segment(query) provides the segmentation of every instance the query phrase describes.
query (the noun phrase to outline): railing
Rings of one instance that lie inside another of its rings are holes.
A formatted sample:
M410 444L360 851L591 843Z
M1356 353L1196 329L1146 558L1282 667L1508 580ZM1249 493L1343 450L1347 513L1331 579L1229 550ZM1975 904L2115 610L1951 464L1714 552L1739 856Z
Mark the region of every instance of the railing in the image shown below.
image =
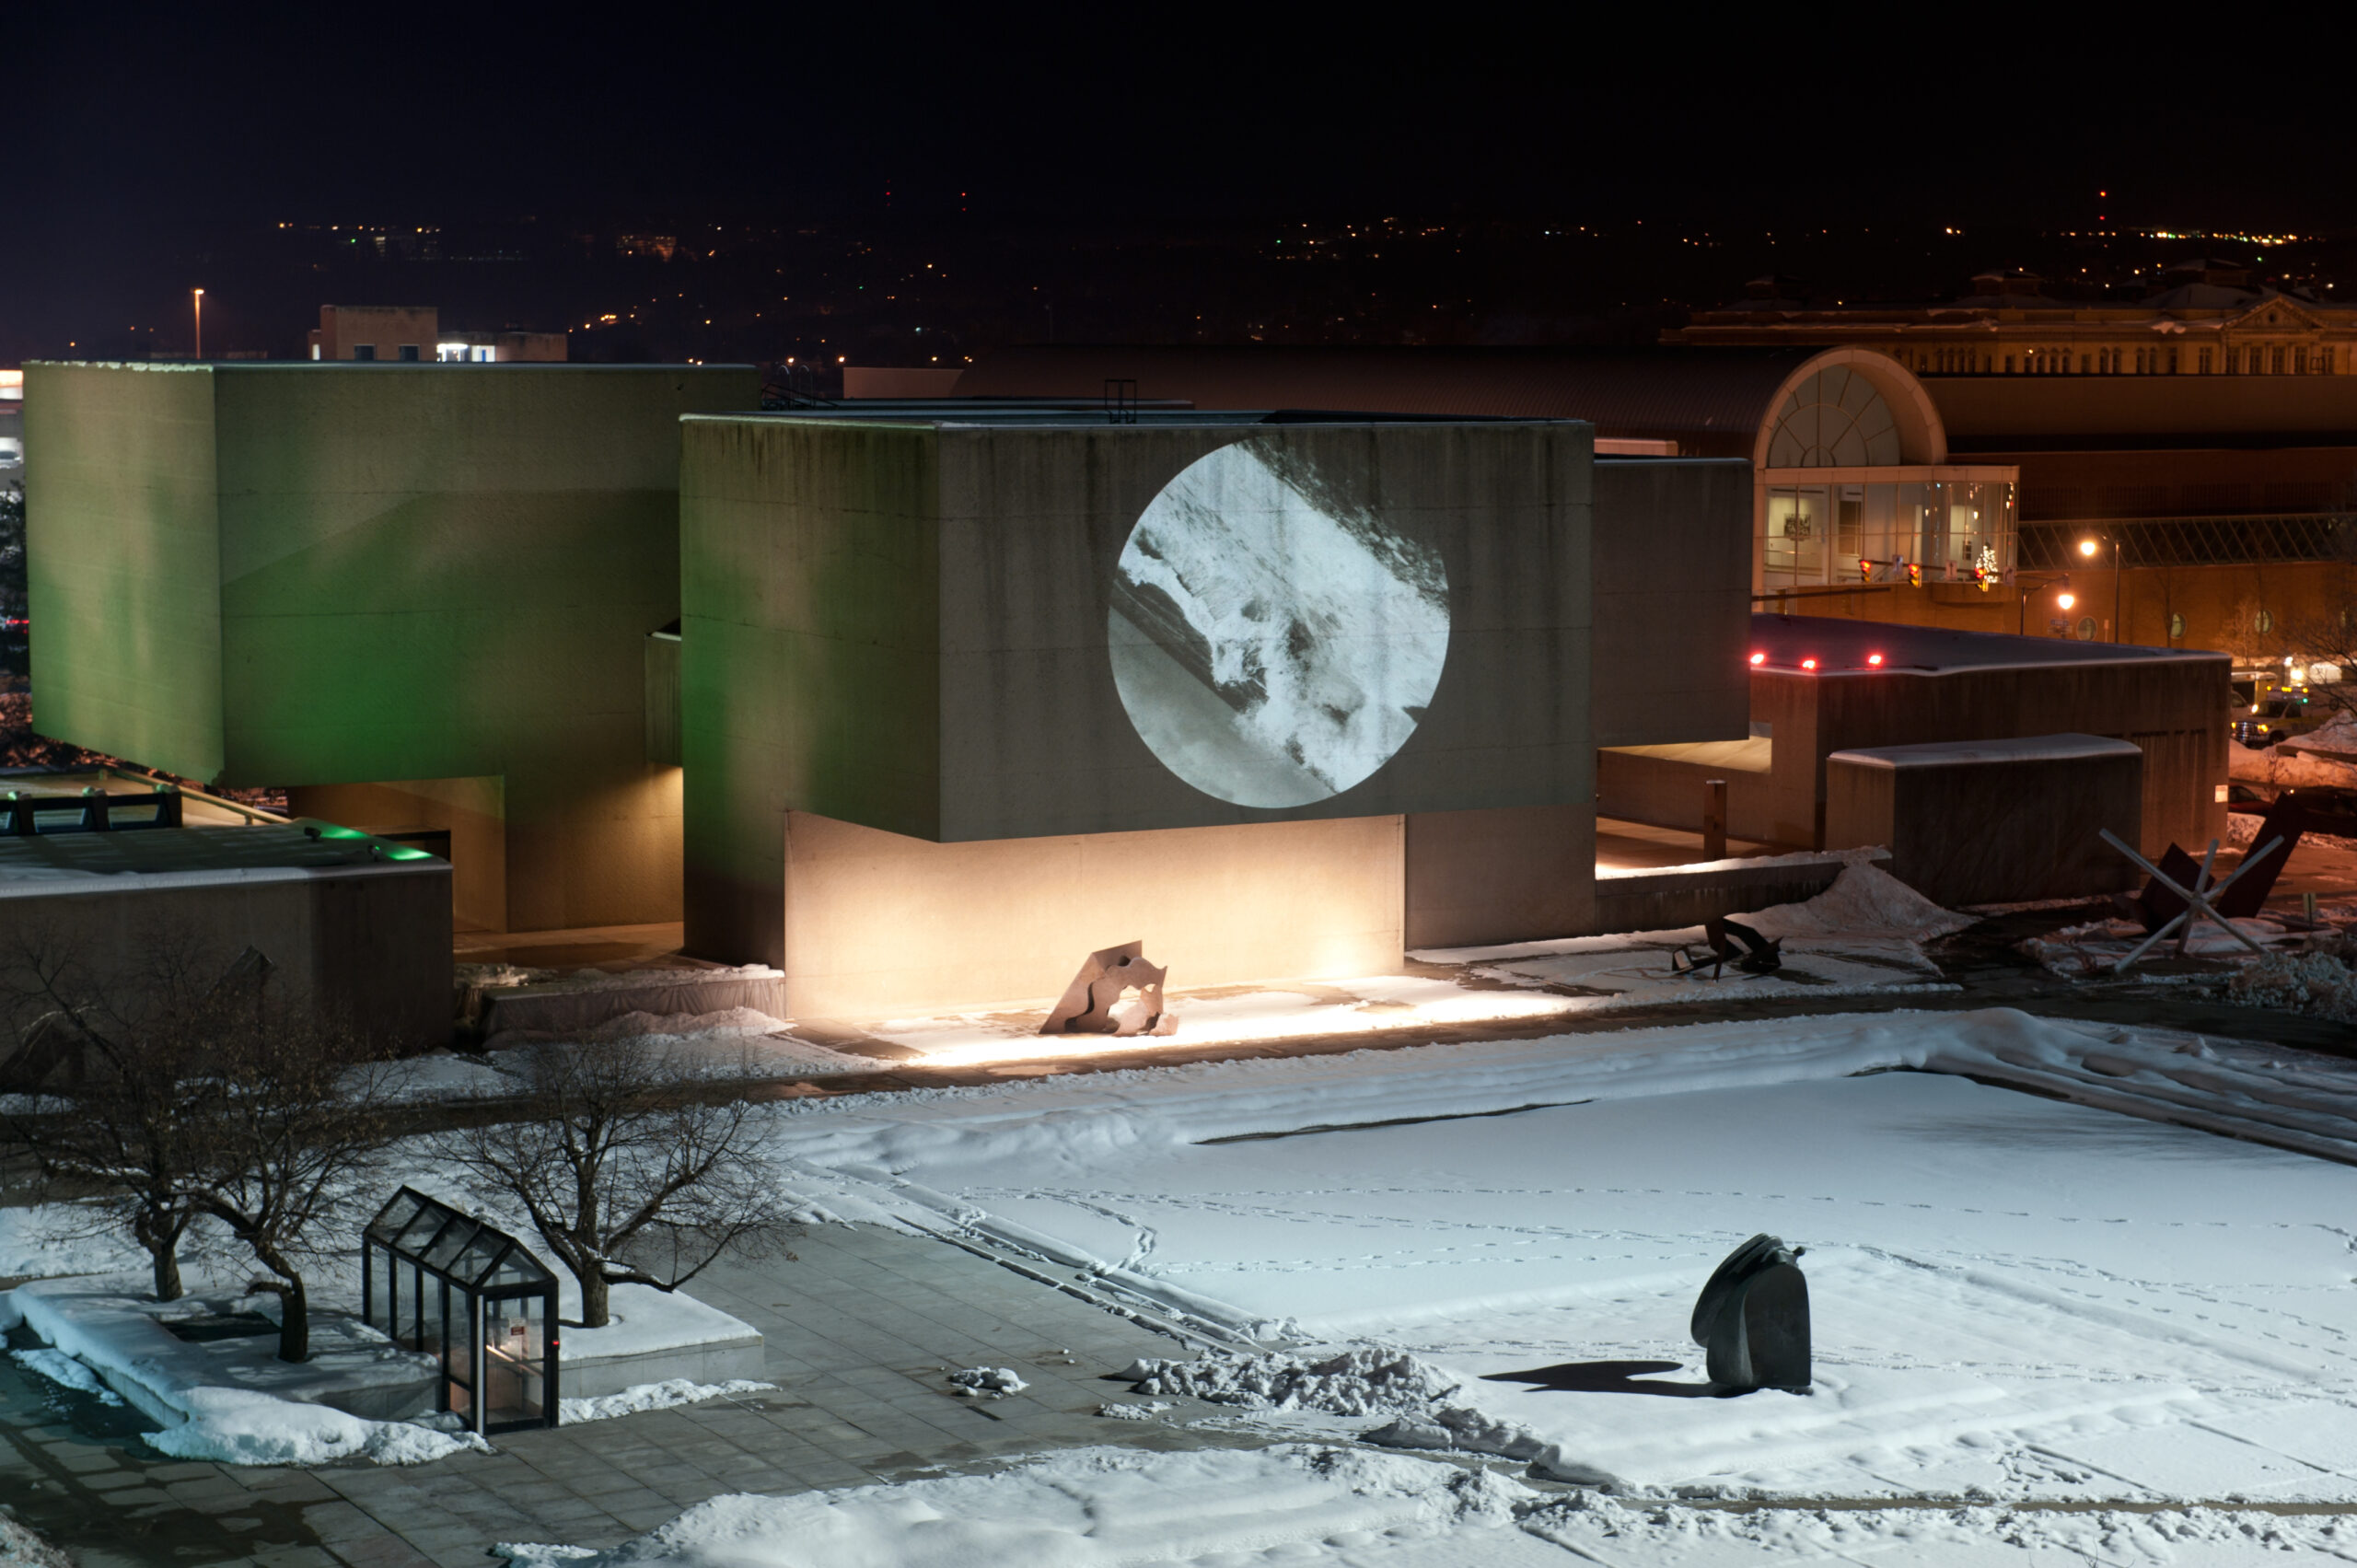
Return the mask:
M2084 540L2119 540L2119 564L2134 567L2306 562L2357 562L2357 513L2325 513L2024 521L2018 525L2016 559L2022 569L2065 570L2110 566L2113 553L2107 546L2090 559L2080 552Z

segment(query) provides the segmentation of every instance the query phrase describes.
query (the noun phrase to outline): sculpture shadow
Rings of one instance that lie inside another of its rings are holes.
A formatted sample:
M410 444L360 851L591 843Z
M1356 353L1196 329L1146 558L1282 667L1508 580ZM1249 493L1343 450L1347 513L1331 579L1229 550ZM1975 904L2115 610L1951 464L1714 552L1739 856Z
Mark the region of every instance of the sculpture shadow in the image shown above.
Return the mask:
M1481 1380L1515 1383L1552 1391L1630 1394L1676 1398L1729 1398L1749 1390L1731 1388L1709 1382L1666 1382L1638 1375L1680 1370L1682 1364L1673 1360L1572 1362L1522 1372L1485 1375Z

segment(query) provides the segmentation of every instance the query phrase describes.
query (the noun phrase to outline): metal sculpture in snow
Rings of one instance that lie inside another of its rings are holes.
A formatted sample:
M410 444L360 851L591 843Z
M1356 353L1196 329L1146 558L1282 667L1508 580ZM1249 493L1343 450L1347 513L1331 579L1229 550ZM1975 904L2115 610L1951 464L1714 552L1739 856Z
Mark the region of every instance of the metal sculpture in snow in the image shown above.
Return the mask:
M1697 1300L1690 1324L1691 1338L1707 1351L1707 1375L1713 1383L1739 1392L1765 1387L1805 1391L1811 1384L1811 1347L1808 1295L1805 1278L1796 1261L1805 1249L1787 1246L1781 1238L1761 1233L1729 1253L1708 1281Z

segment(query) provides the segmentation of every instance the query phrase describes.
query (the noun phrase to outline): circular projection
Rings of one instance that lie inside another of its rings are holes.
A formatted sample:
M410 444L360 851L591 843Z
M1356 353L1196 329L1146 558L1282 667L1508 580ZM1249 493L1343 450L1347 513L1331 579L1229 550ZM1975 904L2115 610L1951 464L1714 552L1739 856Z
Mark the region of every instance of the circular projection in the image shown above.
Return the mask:
M1248 440L1214 451L1181 470L1144 510L1117 563L1108 627L1111 666L1120 695L1135 730L1161 762L1196 789L1239 806L1271 809L1313 804L1354 786L1381 768L1411 737L1437 685L1447 653L1449 623L1445 567L1436 551L1391 528L1365 494L1367 464L1363 447L1346 471L1323 472L1316 461L1271 441Z

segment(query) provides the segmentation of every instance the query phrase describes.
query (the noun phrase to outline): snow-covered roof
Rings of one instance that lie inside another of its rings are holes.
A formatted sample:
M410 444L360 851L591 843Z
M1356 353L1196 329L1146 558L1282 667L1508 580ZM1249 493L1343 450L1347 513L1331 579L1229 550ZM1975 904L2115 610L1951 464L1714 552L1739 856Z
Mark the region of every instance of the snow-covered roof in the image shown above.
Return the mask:
M1890 769L2141 756L2141 749L2129 741L2084 734L2068 733L2043 736L1963 741L1921 743L1842 750L1828 754L1829 761Z

